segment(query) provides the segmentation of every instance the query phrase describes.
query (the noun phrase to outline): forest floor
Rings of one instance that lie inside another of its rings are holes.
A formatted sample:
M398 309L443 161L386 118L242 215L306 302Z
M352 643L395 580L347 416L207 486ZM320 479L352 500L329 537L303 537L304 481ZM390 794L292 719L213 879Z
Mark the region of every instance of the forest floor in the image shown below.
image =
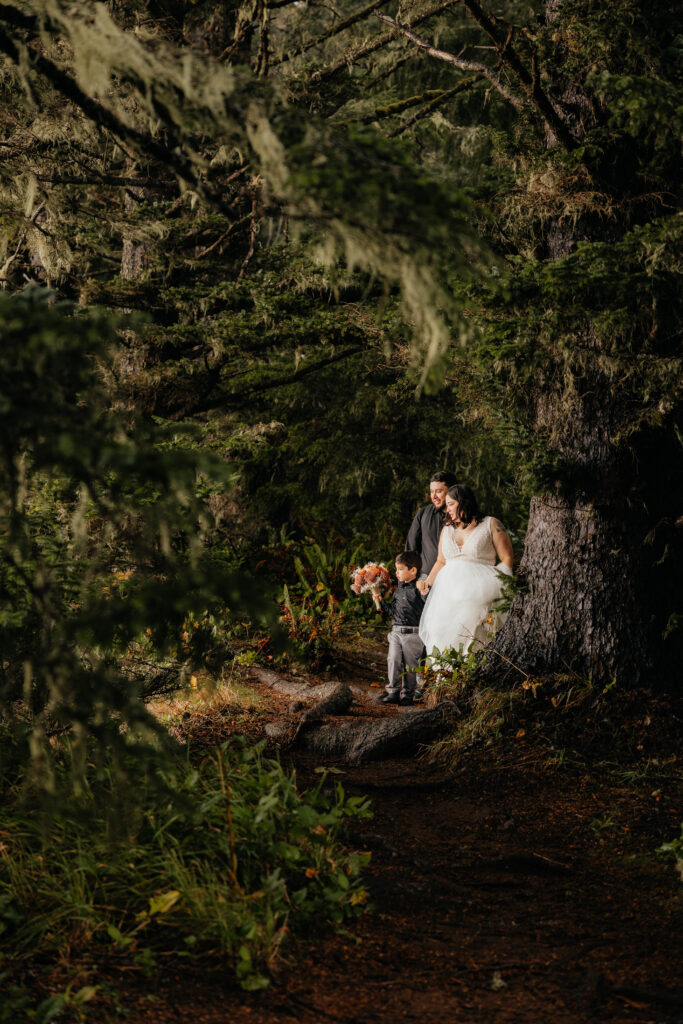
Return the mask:
M659 1024L683 1022L683 887L671 860L655 853L658 845L677 836L683 812L683 794L669 748L635 768L568 755L549 760L547 751L525 741L473 751L451 772L422 758L341 767L346 792L370 796L374 815L353 838L355 848L373 852L366 876L372 902L369 912L345 932L317 934L291 941L267 991L243 993L227 975L181 960L147 980L126 975L109 979L117 994L117 1012L89 1011L87 1021L126 1020L138 1024L304 1024L416 1021L425 1024L592 1024L596 1022ZM201 742L214 743L237 731L256 739L266 721L281 714L286 703L254 686L252 706L238 708L216 704L184 712L183 727ZM412 714L412 708L376 708L383 670L381 645L368 644L350 657L339 677L362 683L368 695L353 712L360 715ZM315 764L309 756L293 758L301 784L313 783Z

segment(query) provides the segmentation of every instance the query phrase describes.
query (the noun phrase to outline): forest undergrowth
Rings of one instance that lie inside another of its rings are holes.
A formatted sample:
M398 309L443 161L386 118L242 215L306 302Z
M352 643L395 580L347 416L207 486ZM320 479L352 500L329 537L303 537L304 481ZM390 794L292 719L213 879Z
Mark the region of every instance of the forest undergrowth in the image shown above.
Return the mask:
M188 615L171 650L158 652L145 632L122 654L124 663L140 662L168 668L184 685L149 698L147 706L172 741L173 756L137 764L133 746L124 766L102 764L59 815L35 816L32 808L43 798L6 773L0 873L0 963L6 996L0 1015L3 1024L22 1020L87 1019L88 1007L115 1002L109 978L121 972L150 979L180 960L211 971L226 965L237 985L248 991L266 987L294 938L316 928L345 927L368 907L364 873L370 855L351 839L371 812L365 796L347 796L337 777L322 770L317 785L301 789L293 772L260 743L266 720L286 712L285 703L254 689L249 670L259 664L286 676L315 683L334 678L362 679L370 695L382 685L384 624L367 598L349 593L349 570L367 557L367 546L297 542L283 532L265 553L262 570L281 579L281 638L257 629L245 619ZM498 689L478 682L476 658L435 665L424 677L427 706L447 701L458 708L458 727L424 752L421 760L448 780L474 758L536 774L584 768L610 779L668 794L680 770L674 739L680 717L670 697L646 691L604 687L571 674L537 677L522 673ZM57 791L74 770L69 736L53 739ZM662 846L678 860L683 853L673 813ZM210 669L223 660L219 674Z
M114 970L135 971L146 977L175 957L229 971L246 991L264 987L289 935L323 926L336 927L360 914L368 897L360 874L368 856L342 844L348 826L369 816L368 802L363 797L347 797L341 785L321 769L316 786L298 788L295 773L254 745L236 737L210 749L184 744L156 778L129 765L135 795L127 802L114 772L105 773L56 818L37 817L31 810L31 795L16 789L4 805L0 876L0 958L4 996L0 1019L9 1024L22 1019L46 1022L65 1010L79 1011L102 987L101 977ZM57 979L68 979L62 990L36 1001L36 993L51 991ZM67 742L56 762L59 772L70 755Z
M138 791L127 807L114 772L103 772L72 804L69 812L51 820L32 816L27 791L13 787L3 821L0 881L0 959L5 997L0 1022L30 1021L97 1019L119 999L112 978L127 977L136 993L147 979L163 977L176 963L211 973L227 965L236 984L252 992L266 986L293 942L297 957L304 955L300 937L319 929L346 927L368 908L367 852L358 840L372 811L365 796L347 796L338 776L320 769L317 785L300 787L295 773L259 743L266 720L286 712L285 701L263 693L250 678L250 667L258 662L290 677L316 683L331 678L362 678L369 695L382 684L382 625L360 598L345 615L343 601L314 604L317 591L303 571L311 608L341 624L330 638L323 667L313 644L294 644L273 656L257 636L244 639L218 679L204 671L191 675L182 689L153 699L148 707L178 745L172 763L157 773L126 766ZM524 678L499 691L478 687L472 662L426 678L427 703L454 702L460 711L458 728L422 753L421 763L452 786L464 767L487 760L490 770L513 771L536 778L583 771L632 793L652 792L652 805L665 813L661 827L662 852L683 861L682 843L676 836L676 779L680 786L680 763L675 753L676 711L668 698L643 691L622 692L616 687L600 688L574 677ZM600 839L624 827L624 812L605 811L595 819L593 834ZM56 770L68 772L69 741L61 740Z

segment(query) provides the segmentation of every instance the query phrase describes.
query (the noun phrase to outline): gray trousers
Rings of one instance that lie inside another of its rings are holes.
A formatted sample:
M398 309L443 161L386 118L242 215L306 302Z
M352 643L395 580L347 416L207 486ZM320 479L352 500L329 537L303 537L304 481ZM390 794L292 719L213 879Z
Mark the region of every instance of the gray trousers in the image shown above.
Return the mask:
M424 645L417 631L417 626L412 632L400 632L404 627L394 627L388 635L389 646L387 659L388 671L388 682L386 687L387 693L394 694L399 692L401 697L414 696L417 685L416 667L424 655Z

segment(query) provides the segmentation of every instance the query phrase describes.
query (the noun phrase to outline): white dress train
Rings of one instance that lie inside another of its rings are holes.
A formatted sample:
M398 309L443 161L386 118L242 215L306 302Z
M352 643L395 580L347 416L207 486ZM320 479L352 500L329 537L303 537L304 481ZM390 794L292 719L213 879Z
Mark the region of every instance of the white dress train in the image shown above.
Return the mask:
M501 596L501 582L495 565L497 558L491 535L491 517L485 517L465 539L461 547L456 543L454 527L447 525L441 533L442 553L446 563L437 575L427 598L421 618L419 632L428 656L433 654L435 647L440 653L454 648L464 653L482 646L501 621L501 616L493 613L491 607L494 601Z

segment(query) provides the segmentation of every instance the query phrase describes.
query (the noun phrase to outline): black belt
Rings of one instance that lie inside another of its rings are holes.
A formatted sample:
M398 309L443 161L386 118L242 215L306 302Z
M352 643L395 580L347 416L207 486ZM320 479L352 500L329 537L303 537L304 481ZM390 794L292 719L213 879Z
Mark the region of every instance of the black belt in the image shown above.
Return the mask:
M410 633L419 631L419 626L394 626L393 629L400 633Z

